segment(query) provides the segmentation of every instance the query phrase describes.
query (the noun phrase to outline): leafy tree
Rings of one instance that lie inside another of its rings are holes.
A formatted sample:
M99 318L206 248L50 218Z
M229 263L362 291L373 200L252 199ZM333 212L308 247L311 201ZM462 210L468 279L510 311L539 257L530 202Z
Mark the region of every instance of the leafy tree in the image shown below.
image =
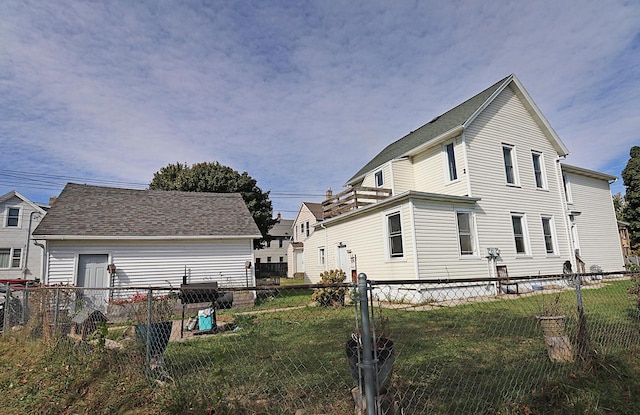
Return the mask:
M174 164L169 164L156 172L148 188L152 190L172 190L196 192L235 193L240 193L260 230L263 238L254 242L254 247L258 249L262 248L262 242L269 239L268 232L278 220L272 218L273 210L268 191L264 192L257 186L257 182L246 172L240 173L233 169L218 162L212 163L207 162L197 163L190 166L178 162Z
M624 221L624 211L626 204L625 199L622 193L618 193L614 195L613 196L613 200L614 208L617 220Z
M626 221L630 223L630 239L632 249L636 250L640 249L640 146L633 146L630 150L630 158L622 173L623 182L626 188L625 199L626 205L624 209L624 217Z

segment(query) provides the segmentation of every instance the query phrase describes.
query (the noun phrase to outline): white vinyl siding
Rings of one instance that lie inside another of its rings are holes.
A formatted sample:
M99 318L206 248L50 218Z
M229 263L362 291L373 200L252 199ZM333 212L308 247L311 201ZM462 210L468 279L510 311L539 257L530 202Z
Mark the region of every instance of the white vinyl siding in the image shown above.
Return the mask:
M465 171L462 166L465 166L464 154L460 135L453 140L454 146L455 159L457 170L457 181L451 182L448 177L448 169L446 166L446 157L444 157L442 146L438 145L431 147L416 155L413 159L414 164L415 190L423 192L446 194L460 196L467 195L468 191L466 180L464 180Z
M622 270L624 262L618 234L617 226L610 189L607 181L572 173L565 173L568 177L571 187L573 205L569 208L575 213L574 218L581 257L585 263L586 271L593 265L599 265L605 271L609 272Z
M356 215L351 220L332 224L326 222L326 228L318 228L309 239L305 241L304 255L305 269L305 281L314 282L319 281L320 273L324 271L318 260L317 248L324 246L337 246L338 242L344 244L349 255L357 257L357 271L366 273L369 278L381 280L413 278L415 273L413 250L413 240L411 234L412 229L408 203L404 203L391 210L387 209L383 212L376 210L371 211L366 214ZM401 211L401 227L403 234L403 249L404 257L389 260L387 252L386 234L386 214L395 211ZM328 249L326 253L327 269L333 269L338 267L335 249Z
M563 200L562 181L557 163L550 161L557 159L558 155L551 143L522 101L510 88L506 88L469 126L465 133L470 184L473 197L482 198L478 203L479 208L475 209L480 253L491 247L500 248L502 264L507 266L509 275L553 274L562 273L563 262L570 258L568 233L565 227L565 212ZM516 254L511 217L512 212L524 213L532 221L529 228L530 254L524 257ZM506 185L504 161L502 150L503 143L513 145L516 149L516 164L520 170L520 187ZM553 216L557 247L555 255L549 256L542 242L544 238L539 220L542 215ZM544 173L547 183L546 192L536 188L530 149L534 149L544 155Z
M253 262L253 248L251 240L227 240L223 241L172 241L162 242L138 241L114 242L84 241L80 242L66 241L49 241L48 272L47 284L75 284L77 280L77 262L79 254L108 254L111 262L117 266L117 273L114 282L114 286L168 286L179 287L186 269L189 282L216 281L222 286L247 286L247 276L245 266L246 261ZM249 284L254 285L253 267L248 270Z
M362 183L362 187L378 187L391 188L390 178L391 174L390 163L385 163L384 165L371 172L365 176ZM384 182L382 186L377 186L377 175L379 174Z
M395 195L403 193L410 190L415 190L413 171L413 165L409 159L402 159L396 160L392 163L392 175L393 181L391 189L392 189Z

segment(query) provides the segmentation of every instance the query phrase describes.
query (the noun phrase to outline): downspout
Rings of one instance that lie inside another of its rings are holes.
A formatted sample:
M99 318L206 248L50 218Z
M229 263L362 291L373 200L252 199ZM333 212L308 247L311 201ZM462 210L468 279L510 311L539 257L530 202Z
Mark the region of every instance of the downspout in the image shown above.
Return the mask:
M25 251L25 259L23 269L23 279L27 279L28 264L29 256L29 252L31 237L31 229L32 225L33 217L34 214L38 214L40 212L35 211L31 211L33 212L30 212L29 219L28 232Z
M34 245L38 246L38 247L42 248L41 257L41 283L45 284L48 279L46 276L48 261L48 255L47 257L47 261L45 261L45 257L46 247L45 245L40 243L36 240L34 240Z
M419 263L417 243L416 229L415 220L415 216L414 211L415 207L413 199L409 199L410 216L412 231L413 252L414 258L414 272L416 276L416 279L420 279Z
M569 247L570 253L569 261L571 262L573 269L577 269L577 265L575 261L575 250L572 239L570 225L568 221L569 210L567 203L567 197L564 184L562 177L563 174L561 166L560 161L566 159L566 155L556 157L556 175L557 183L559 190L561 198L561 203L563 214L563 221L565 225L565 231L567 239L567 243Z

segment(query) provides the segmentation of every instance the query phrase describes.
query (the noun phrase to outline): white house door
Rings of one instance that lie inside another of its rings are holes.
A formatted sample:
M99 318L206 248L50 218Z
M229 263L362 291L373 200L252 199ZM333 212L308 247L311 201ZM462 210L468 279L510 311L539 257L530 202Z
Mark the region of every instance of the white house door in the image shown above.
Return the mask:
M295 262L296 266L295 272L298 273L304 273L304 253L302 252L294 252L296 260Z
M79 255L78 268L78 273L77 286L91 288L108 288L110 284L109 276L107 272L108 255L89 255L83 254ZM84 302L83 307L88 307L102 311L106 310L108 295L108 290L98 290L92 289L82 291L82 298Z
M337 244L336 251L336 265L337 269L342 269L349 277L351 266L351 261L348 253L346 244L342 243Z

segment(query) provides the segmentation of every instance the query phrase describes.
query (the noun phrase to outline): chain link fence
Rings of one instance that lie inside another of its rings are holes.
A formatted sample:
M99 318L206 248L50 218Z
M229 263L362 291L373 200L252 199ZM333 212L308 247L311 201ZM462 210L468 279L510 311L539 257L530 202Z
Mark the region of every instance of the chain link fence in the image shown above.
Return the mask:
M637 358L640 341L639 283L634 274L580 274L512 278L507 280L473 280L370 281L362 279L356 284L306 285L282 278L282 284L247 288L220 287L214 283L193 284L176 289L160 288L116 288L104 290L69 287L3 287L1 324L5 334L39 339L92 356L108 353L115 363L109 370L123 378L144 377L167 413L350 414L536 413L535 404L546 405L545 393L582 372L594 370L602 362L626 362Z

